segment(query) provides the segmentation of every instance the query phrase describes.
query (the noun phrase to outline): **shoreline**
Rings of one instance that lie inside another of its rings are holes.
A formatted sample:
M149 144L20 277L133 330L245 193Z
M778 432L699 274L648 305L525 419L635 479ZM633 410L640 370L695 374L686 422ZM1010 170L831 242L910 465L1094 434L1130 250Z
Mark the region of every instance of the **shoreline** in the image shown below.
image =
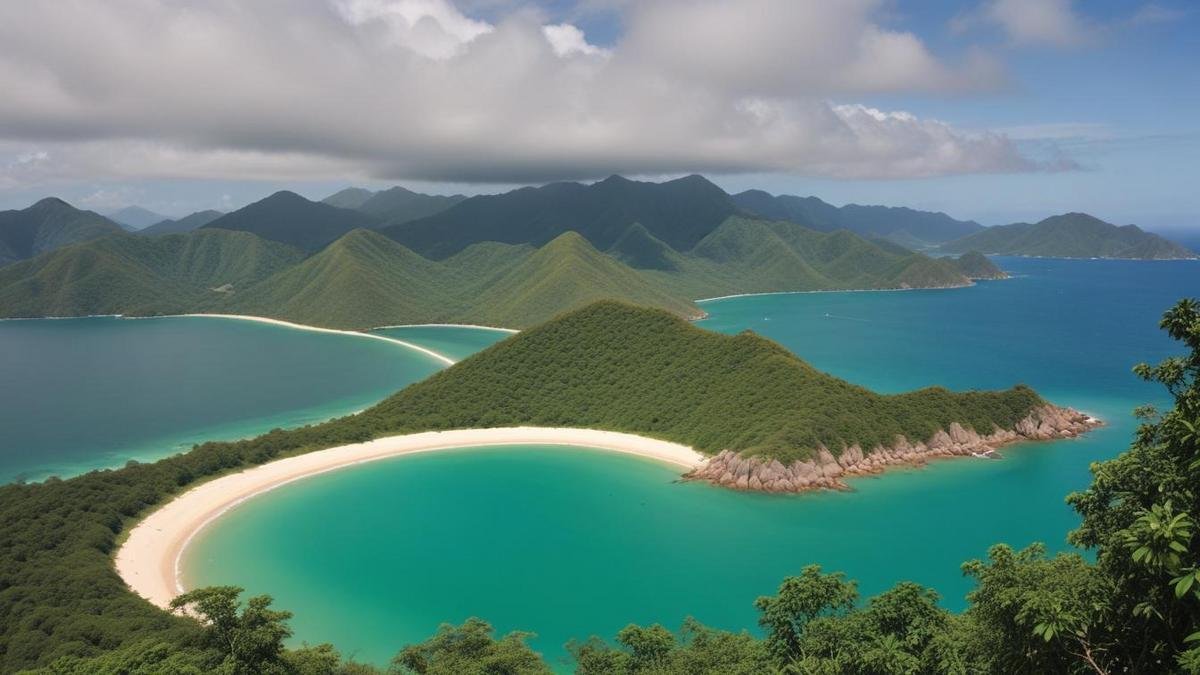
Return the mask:
M742 293L691 300L696 304L742 297L802 294L862 293L903 292L951 290L975 287L979 281L997 281L1003 279L972 279L971 283L958 285L902 288L856 289L838 289L764 292Z
M516 334L520 332L518 329L472 324L438 323L424 323L422 324L403 324L376 326L370 329L371 331L395 328L410 328L433 327L470 328L475 329L496 331L511 334Z
M406 434L319 450L281 459L211 480L189 489L152 512L133 527L114 557L116 572L131 590L160 608L169 609L170 600L182 592L182 559L187 547L203 529L231 509L258 495L305 478L369 462L411 454L453 449L499 447L515 445L567 445L628 454L670 464L690 471L700 467L705 457L688 446L625 433L572 428L526 427L506 427Z
M249 321L314 332L355 336L384 341L399 345L422 353L449 366L455 365L456 361L433 350L405 341L398 339L366 332L327 328L296 323L278 319L248 315L221 314L211 313L189 313L173 315L162 315L147 317L132 317L117 315L122 318L127 319L182 318L217 318Z

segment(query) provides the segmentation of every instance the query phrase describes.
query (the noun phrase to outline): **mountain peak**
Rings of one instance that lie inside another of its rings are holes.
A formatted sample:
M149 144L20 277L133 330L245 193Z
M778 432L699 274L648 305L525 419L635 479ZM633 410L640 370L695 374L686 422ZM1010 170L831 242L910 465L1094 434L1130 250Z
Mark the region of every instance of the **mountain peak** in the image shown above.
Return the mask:
M34 204L29 208L41 209L52 208L75 208L71 205L60 198L51 196L53 197L45 197Z

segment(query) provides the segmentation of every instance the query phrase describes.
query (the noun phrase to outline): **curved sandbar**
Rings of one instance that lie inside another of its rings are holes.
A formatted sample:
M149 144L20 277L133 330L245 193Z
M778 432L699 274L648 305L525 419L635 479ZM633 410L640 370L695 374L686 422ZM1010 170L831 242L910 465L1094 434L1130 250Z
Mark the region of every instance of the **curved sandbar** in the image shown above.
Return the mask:
M574 445L630 454L665 462L691 470L699 466L705 457L687 446L624 433L568 428L512 427L508 428L458 430L394 436L321 450L279 460L209 481L189 490L152 513L133 528L116 555L116 571L131 589L157 606L168 609L171 599L184 591L180 578L182 553L197 533L229 509L257 495L300 479L357 464L407 454L468 447L518 445Z
M447 365L454 365L456 361L435 351L403 340L365 332L334 329L313 326L258 316L208 313L190 313L178 315L168 315L178 317L200 317L234 319L264 323L308 331L357 336L389 342L409 348L425 354ZM163 317L143 317L147 318L165 318Z
M519 330L515 329L475 324L434 323L424 323L420 324L401 324L378 326L370 330L380 330L394 328L411 328L434 327L469 328L474 329L495 331L510 334L514 334L519 333Z

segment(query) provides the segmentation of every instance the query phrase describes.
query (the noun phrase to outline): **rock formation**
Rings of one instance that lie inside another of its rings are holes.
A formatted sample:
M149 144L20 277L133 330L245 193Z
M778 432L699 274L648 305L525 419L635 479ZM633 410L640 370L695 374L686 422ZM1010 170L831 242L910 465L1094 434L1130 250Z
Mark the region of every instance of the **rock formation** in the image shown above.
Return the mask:
M714 484L735 489L771 492L798 492L816 489L849 489L843 478L879 473L890 465L924 465L930 458L974 455L988 455L1001 446L1016 442L1072 438L1102 425L1101 421L1074 410L1047 404L1034 410L1011 429L996 429L990 434L982 435L955 422L946 430L940 430L926 441L913 443L899 435L889 447L878 446L866 453L858 444L847 447L836 457L825 447L819 447L815 457L786 465L775 459L747 456L725 450L707 460L704 464L685 475L687 479L706 480Z

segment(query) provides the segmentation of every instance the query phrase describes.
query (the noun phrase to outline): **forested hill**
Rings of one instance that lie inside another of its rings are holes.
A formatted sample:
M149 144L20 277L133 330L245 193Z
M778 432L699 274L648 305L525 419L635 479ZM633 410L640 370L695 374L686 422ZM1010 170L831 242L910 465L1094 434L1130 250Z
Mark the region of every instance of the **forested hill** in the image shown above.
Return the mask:
M567 231L577 231L601 251L610 248L633 223L639 223L656 238L678 251L687 251L731 216L743 212L722 189L700 176L690 176L662 183L639 182L616 176L593 184L555 183L535 188L524 188L503 194L472 197L430 217L380 228L383 233L427 257L442 258L452 255L472 244L485 241L541 246Z
M801 197L789 195L773 195L761 190L749 190L734 195L733 200L741 208L765 218L788 221L821 231L847 229L863 236L883 238L909 248L926 248L980 231L985 228L976 222L958 220L940 212L921 211L909 208L851 204L839 208L816 197Z
M899 395L881 395L816 370L780 345L748 332L733 337L706 331L666 312L603 301L527 330L410 387L363 413L359 421L378 434L423 430L524 425L580 427L630 432L678 442L708 453L730 450L786 461L811 457L823 446L836 453L853 444L866 448L892 444L898 434L920 442L955 423L982 433L1011 428L1044 402L1031 389L1020 387L1004 392L953 393L937 387Z
M60 199L48 197L25 209L5 211L0 211L0 266L42 254L64 246L124 231L119 225L96 213L75 208Z
M1143 231L1135 225L1116 226L1084 213L1070 213L1047 218L1037 223L1022 223L992 227L944 245L939 250L948 253L962 253L973 250L988 254L1071 258L1172 259L1186 259L1200 257L1194 252L1155 234Z
M687 254L674 250L635 222L608 251L600 251L581 235L569 230L539 248L482 241L440 261L426 258L373 230L354 229L307 258L299 249L252 234L217 228L224 218L191 233L151 237L123 234L50 252L35 259L0 268L0 317L72 316L102 313L141 315L196 312L252 314L329 327L359 329L391 324L443 322L474 323L523 328L600 299L619 299L663 309L692 319L702 314L694 299L738 293L846 289L947 287L971 283L954 261L933 259L895 247L868 242L848 232L819 233L786 222L770 223L734 217L717 227ZM171 267L202 252L204 276Z
M293 192L281 191L266 198L220 217L204 225L203 228L234 230L250 232L269 240L280 242L310 252L318 250L355 228L373 226L377 220L357 211L335 207L321 202L313 202Z

